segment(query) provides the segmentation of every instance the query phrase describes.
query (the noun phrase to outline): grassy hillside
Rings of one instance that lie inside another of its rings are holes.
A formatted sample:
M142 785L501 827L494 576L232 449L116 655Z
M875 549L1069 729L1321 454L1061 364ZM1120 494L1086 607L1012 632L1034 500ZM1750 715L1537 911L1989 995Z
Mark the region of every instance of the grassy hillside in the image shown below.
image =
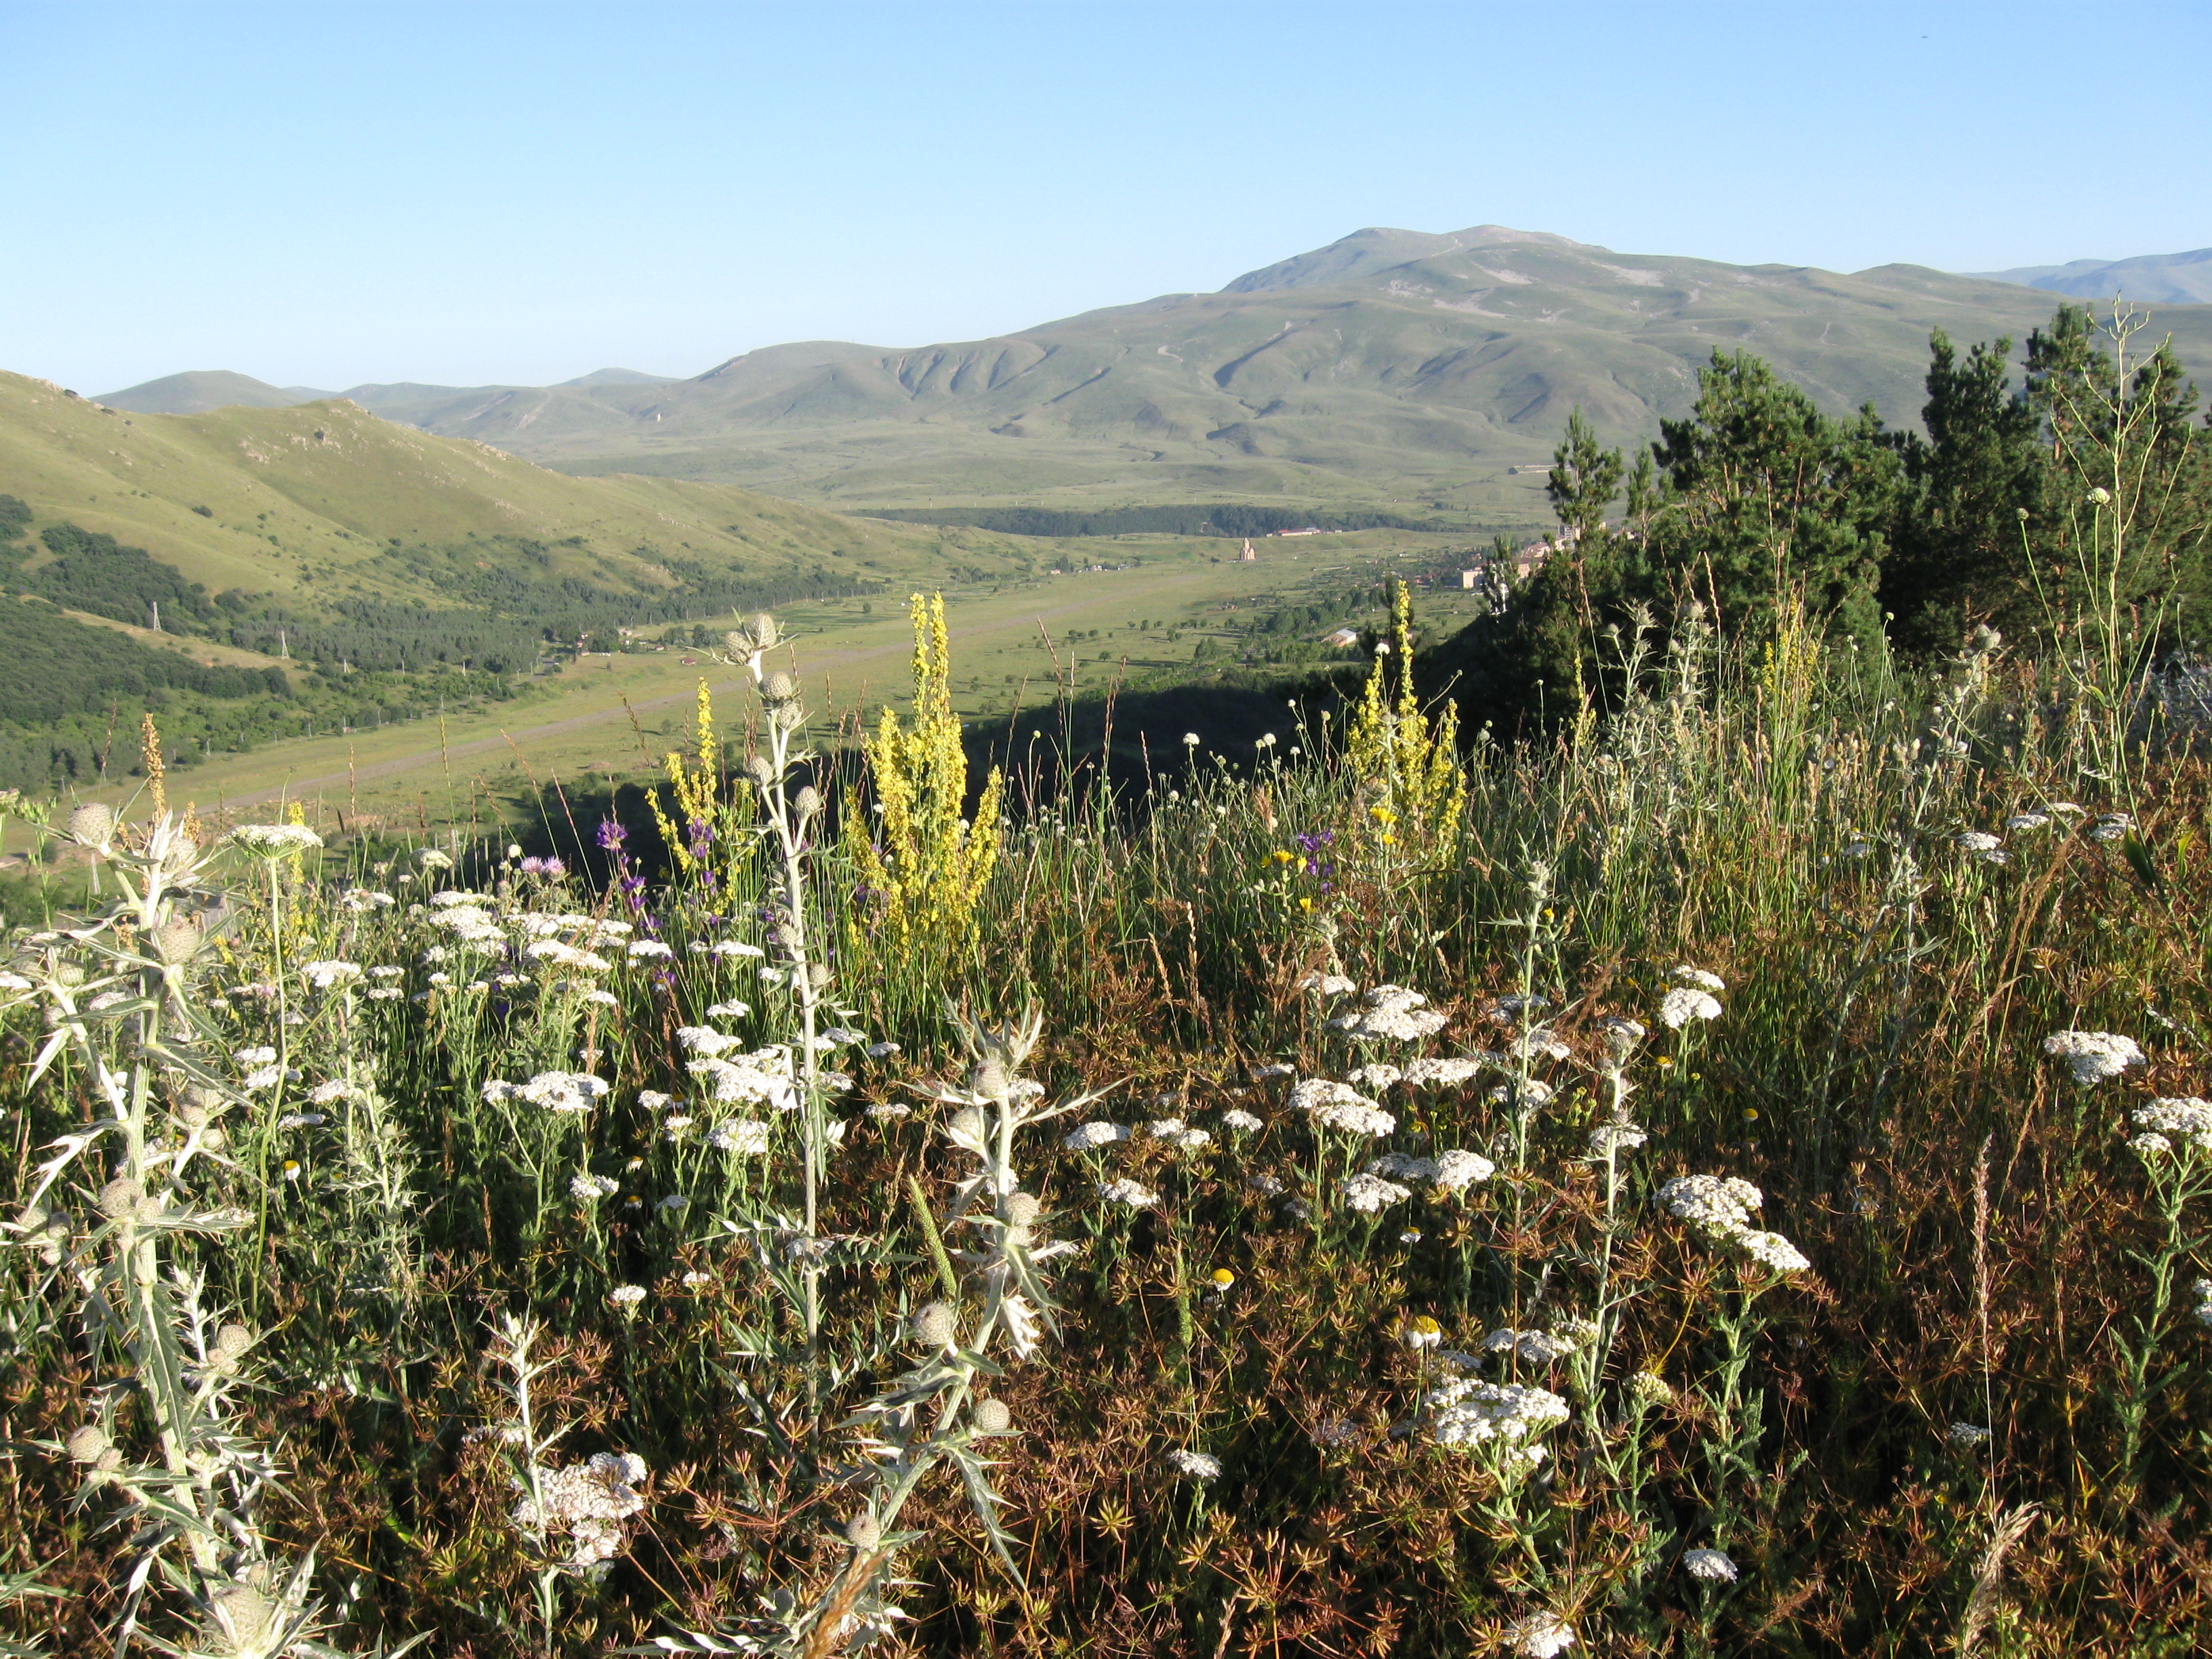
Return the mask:
M1965 342L2027 332L2051 317L2056 297L2003 283L1897 265L1854 274L1614 252L1556 237L1485 226L1447 235L1372 229L1242 277L1218 294L1169 295L989 339L900 349L821 342L781 345L735 357L692 380L645 387L375 388L380 412L442 434L477 439L583 475L626 470L740 483L836 504L1115 506L1188 500L1368 504L1535 523L1542 519L1541 477L1513 471L1547 459L1570 409L1583 406L1610 442L1646 436L1695 397L1695 371L1716 347L1755 350L1835 412L1872 401L1896 423L1917 417L1931 326ZM2212 307L2175 307L2153 319L2199 374L2212 367Z
M228 371L190 371L164 377L118 392L100 394L94 401L134 412L191 415L232 407L264 408L286 407L337 395L307 387L276 387L249 376Z
M214 592L236 588L320 605L349 595L443 605L455 601L450 581L433 579L393 550L526 538L546 545L545 574L681 598L683 566L730 578L842 574L855 580L947 575L951 566L999 571L1026 565L1015 544L983 532L926 532L863 522L732 488L643 477L570 477L477 443L444 439L384 421L345 401L184 416L128 413L69 395L47 382L0 373L0 490L27 501L40 526L67 522L145 550Z
M1992 279L2094 301L2121 295L2138 303L2164 305L2212 303L2212 247L2179 253L2135 257L2114 261L2082 259L2059 265L2021 268L1988 274Z

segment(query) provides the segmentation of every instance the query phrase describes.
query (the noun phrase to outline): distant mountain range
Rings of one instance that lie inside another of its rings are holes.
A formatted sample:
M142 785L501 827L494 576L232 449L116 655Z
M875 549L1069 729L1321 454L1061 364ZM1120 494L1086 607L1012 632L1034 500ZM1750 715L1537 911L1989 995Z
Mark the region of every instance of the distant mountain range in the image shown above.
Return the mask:
M2212 247L2179 253L2137 257L2114 261L2078 260L2062 265L2020 268L2001 272L1984 273L1988 278L2090 301L2119 299L2144 305L2212 304Z
M1931 326L1963 343L2009 334L2017 343L2052 313L2057 296L2025 286L2029 273L1976 277L1895 264L1844 276L1809 268L1619 253L1555 235L1486 225L1444 235L1374 228L1237 278L1218 293L1170 295L982 340L897 349L815 341L752 350L682 381L611 369L554 387L368 386L343 394L377 414L442 435L474 439L573 473L645 472L732 483L846 507L1015 504L1095 507L1180 501L1312 502L1470 514L1496 523L1542 517L1542 464L1577 405L1614 441L1636 441L1694 400L1697 370L1715 349L1753 350L1839 413L1870 400L1894 423L1917 416ZM180 408L185 398L282 402L303 395L230 375L180 375L100 399L122 408ZM2163 303L2154 322L2201 378L2212 369L2212 307Z
M280 388L246 375L223 370L203 370L169 375L94 400L137 413L201 414L223 408L276 408L343 398L368 409L455 394L455 388L412 385L362 385L341 392L298 386ZM668 378L610 367L560 384L559 388L658 386L670 383ZM507 391L534 389L503 387L480 390Z

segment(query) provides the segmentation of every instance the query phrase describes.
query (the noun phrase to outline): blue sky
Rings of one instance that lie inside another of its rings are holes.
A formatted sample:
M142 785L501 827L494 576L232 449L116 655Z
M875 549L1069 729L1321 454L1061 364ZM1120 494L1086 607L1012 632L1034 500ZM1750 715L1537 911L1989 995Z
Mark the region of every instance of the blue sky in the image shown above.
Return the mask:
M898 345L974 337L1164 292L1201 289L1369 224L1444 231L1486 222L1551 231L1621 250L1856 269L1899 260L1960 270L2170 252L2212 244L2212 182L2199 100L2212 52L2212 7L1819 4L1121 3L749 5L490 3L117 4L0 0L8 104L0 138L0 365L97 392L185 368L229 368L279 384L547 382L612 364L681 374L775 342L830 337Z

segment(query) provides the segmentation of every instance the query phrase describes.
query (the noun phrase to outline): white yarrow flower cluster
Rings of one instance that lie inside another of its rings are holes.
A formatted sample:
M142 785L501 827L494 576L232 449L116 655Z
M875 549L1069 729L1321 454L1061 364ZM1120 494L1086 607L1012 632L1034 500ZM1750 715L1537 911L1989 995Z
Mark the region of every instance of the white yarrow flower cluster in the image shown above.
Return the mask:
M2133 1039L2119 1034L2067 1030L2053 1033L2045 1039L2043 1048L2045 1054L2068 1061L2075 1083L2086 1086L2116 1077L2128 1068L2145 1063L2145 1055Z
M1547 1364L1571 1355L1580 1345L1572 1335L1528 1330L1503 1328L1490 1333L1481 1346L1485 1353L1511 1352L1523 1363L1534 1365Z
M1553 1659L1577 1645L1577 1638L1574 1630L1555 1614L1547 1611L1529 1614L1509 1627L1504 1635L1513 1651L1521 1659Z
M1660 1021L1670 1030L1679 1030L1693 1019L1706 1021L1717 1020L1723 1012L1722 1006L1714 997L1704 990L1686 987L1680 987L1666 993L1661 1003Z
M1178 1476L1209 1483L1219 1478L1224 1469L1218 1459L1211 1455L1182 1449L1170 1450L1166 1458L1167 1465Z
M2148 1139L2160 1142L2159 1152L2172 1150L2166 1137L2177 1138L2191 1152L2212 1152L2212 1103L2198 1097L2161 1097L2135 1111L2132 1117L2138 1128L2146 1132L2130 1145Z
M1371 1173L1362 1172L1351 1176L1342 1184L1341 1195L1349 1207L1362 1213L1373 1214L1391 1205L1411 1198L1411 1189Z
M1687 965L1677 965L1671 972L1670 976L1676 984L1715 994L1723 991L1726 988L1725 982L1720 976L1707 970Z
M634 1454L600 1453L582 1463L559 1469L542 1468L536 1471L538 1496L525 1496L511 1515L514 1525L528 1532L568 1534L572 1548L565 1565L573 1571L584 1571L620 1554L624 1534L621 1523L644 1510L646 1499L641 1489L649 1474L646 1463Z
M328 990L361 980L365 973L359 964L338 960L310 962L298 970L313 988L319 990Z
M1431 1158L1396 1152L1387 1153L1366 1165L1366 1174L1456 1192L1469 1185L1486 1181L1495 1173L1495 1164L1480 1154L1455 1148Z
M1405 987L1383 984L1364 994L1359 1009L1331 1018L1328 1025L1358 1039L1414 1042L1434 1035L1448 1023L1444 1015L1425 1008L1426 997Z
M1946 1437L1954 1445L1962 1447L1973 1447L1987 1443L1991 1439L1991 1432L1987 1427L1963 1421L1955 1421L1948 1427Z
M1692 1577L1707 1582L1733 1583L1738 1580L1738 1569L1729 1556L1723 1552L1710 1548L1698 1548L1686 1551L1682 1559L1685 1569Z
M620 1182L612 1176L580 1174L572 1179L569 1187L571 1195L581 1201L589 1203L617 1195L620 1188Z
M1757 1187L1739 1178L1691 1174L1669 1179L1659 1190L1658 1201L1674 1216L1714 1236L1732 1239L1749 1229L1752 1212L1761 1206L1764 1196Z
M548 1072L537 1074L526 1083L519 1084L497 1080L488 1081L482 1086L482 1097L487 1103L515 1103L533 1104L558 1114L580 1114L587 1111L611 1091L609 1083L587 1073Z
M1493 1440L1508 1446L1521 1445L1570 1415L1568 1402L1558 1394L1534 1386L1484 1382L1463 1379L1445 1382L1429 1395L1425 1402L1431 1414L1432 1435L1437 1443L1449 1446L1473 1446Z
M764 1121L739 1119L718 1123L707 1135L707 1144L714 1150L745 1156L766 1156L770 1148L771 1125Z
M1480 1074L1483 1062L1473 1058L1424 1058L1416 1060L1406 1067L1401 1080L1409 1086L1449 1086L1466 1084Z
M1291 1090L1290 1105L1306 1113L1317 1123L1347 1133L1375 1136L1390 1133L1396 1127L1396 1119L1376 1103L1345 1084L1327 1079L1315 1079L1300 1082Z
M1131 1136L1131 1131L1124 1126L1105 1121L1090 1121L1079 1126L1062 1139L1063 1148L1073 1151L1088 1151L1127 1140Z
M1101 1198L1111 1204L1117 1204L1133 1208L1146 1207L1157 1202L1157 1194L1133 1180L1124 1178L1100 1184L1097 1189Z
M1239 1133L1256 1132L1263 1127L1262 1121L1255 1115L1239 1109L1231 1109L1221 1114L1219 1121L1223 1128Z
M1600 1160L1633 1150L1646 1143L1649 1138L1645 1130L1638 1125L1624 1121L1612 1121L1593 1127L1588 1138L1588 1153L1590 1158Z

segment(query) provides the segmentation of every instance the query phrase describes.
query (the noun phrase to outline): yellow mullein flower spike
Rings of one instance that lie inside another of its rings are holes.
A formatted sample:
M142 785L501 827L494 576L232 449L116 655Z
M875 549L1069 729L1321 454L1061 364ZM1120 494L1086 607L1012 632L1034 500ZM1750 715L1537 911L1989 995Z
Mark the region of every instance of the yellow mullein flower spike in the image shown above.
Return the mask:
M960 723L951 707L949 638L942 595L914 594L908 603L915 638L911 726L886 708L873 737L862 743L877 812L848 811L845 821L848 848L860 883L878 895L878 908L866 923L855 921L848 945L858 953L942 962L967 950L974 940L976 908L998 856L1002 778L994 768L978 801L972 825L963 817L968 773Z

